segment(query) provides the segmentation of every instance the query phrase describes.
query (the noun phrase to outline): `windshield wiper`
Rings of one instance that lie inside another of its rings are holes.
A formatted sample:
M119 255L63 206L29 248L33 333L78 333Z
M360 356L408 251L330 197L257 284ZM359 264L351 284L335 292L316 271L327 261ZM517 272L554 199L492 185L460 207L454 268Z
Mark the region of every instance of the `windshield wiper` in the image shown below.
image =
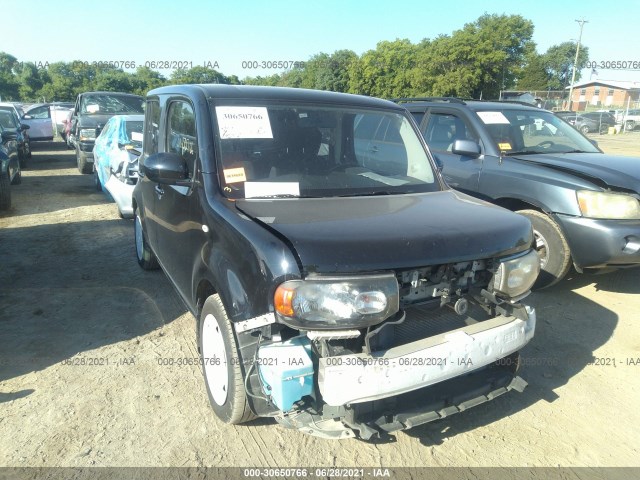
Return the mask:
M338 197L346 197L367 196L374 196L391 195L405 193L409 193L407 192L398 192L380 191L376 191L374 192L370 192L352 193L348 194L338 195Z
M544 152L529 150L522 150L524 151L509 152L505 153L508 155L506 156L522 155L526 155L537 154L546 153L548 152Z

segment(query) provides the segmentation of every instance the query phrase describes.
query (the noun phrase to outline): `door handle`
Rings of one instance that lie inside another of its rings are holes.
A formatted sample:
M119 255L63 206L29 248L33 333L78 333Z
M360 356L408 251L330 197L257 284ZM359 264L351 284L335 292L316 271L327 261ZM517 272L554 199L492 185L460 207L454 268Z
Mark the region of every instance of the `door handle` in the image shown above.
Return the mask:
M160 197L164 195L164 190L161 185L156 185L154 189L158 196Z

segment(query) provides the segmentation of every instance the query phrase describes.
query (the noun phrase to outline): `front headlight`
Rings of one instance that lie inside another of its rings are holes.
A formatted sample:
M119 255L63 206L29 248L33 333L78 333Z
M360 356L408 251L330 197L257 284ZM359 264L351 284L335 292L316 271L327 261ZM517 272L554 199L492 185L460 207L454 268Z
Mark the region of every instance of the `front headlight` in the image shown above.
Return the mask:
M305 280L286 281L278 287L274 296L274 308L282 322L297 329L329 329L362 328L379 323L399 311L399 293L397 280L393 274L384 274L359 277L311 277Z
M537 278L540 270L540 260L538 254L533 250L530 251L524 255L501 260L497 270L493 278L493 291L509 298L515 298L520 296L530 290Z
M640 219L640 202L635 198L629 195L616 193L601 192L586 190L577 191L577 198L580 210L584 217L603 219Z
M96 136L96 130L94 129L80 129L79 134L80 139L81 141L90 140L95 140Z

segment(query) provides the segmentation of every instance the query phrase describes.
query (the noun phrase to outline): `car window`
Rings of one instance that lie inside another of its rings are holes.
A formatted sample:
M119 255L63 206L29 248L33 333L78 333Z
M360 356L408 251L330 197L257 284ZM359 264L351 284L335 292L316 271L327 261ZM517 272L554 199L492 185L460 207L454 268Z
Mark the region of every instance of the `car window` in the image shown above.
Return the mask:
M27 115L34 119L45 119L50 118L50 109L48 105L37 107L36 107L26 112Z
M82 97L80 108L80 114L112 114L135 113L144 113L143 108L143 101L142 97L131 96L110 94L87 94Z
M506 108L502 110L478 111L477 114L484 123L498 150L507 155L523 154L546 153L588 152L595 153L600 151L591 142L570 125L557 116L548 111L540 110L519 110Z
M275 104L232 105L230 101L218 100L212 108L219 152L218 171L224 193L231 198L246 198L287 196L302 197L318 197L414 193L440 190L434 171L419 136L407 114L398 111L360 109L348 106L325 106L301 104Z
M144 125L143 154L140 161L143 163L145 157L149 156L158 152L159 138L160 112L159 102L156 100L149 100L146 104L146 113Z
M451 151L453 144L456 140L471 140L478 142L478 136L465 120L456 114L432 112L429 117L425 130L425 139L429 147L435 151Z
M14 114L10 111L4 109L0 109L0 125L5 129L15 129L19 127L16 123Z
M111 144L113 141L113 134L115 118L110 118L107 123L103 129L100 135L104 140L107 144Z
M175 101L170 104L168 111L166 143L165 147L167 152L175 153L185 160L189 168L191 174L194 170L194 162L197 156L197 152L196 125L194 112L192 106L185 101Z
M411 112L411 114L414 118L417 124L420 125L425 114L423 113L425 112Z

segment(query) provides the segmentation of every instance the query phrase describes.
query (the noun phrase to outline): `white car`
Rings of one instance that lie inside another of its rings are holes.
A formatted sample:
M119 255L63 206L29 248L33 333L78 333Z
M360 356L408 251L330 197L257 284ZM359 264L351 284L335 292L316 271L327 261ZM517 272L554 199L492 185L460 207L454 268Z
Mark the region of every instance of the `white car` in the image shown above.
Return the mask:
M49 104L33 105L26 110L25 110L21 118L21 122L30 126L29 134L32 141L52 140L54 135L53 125L51 113L51 109Z

